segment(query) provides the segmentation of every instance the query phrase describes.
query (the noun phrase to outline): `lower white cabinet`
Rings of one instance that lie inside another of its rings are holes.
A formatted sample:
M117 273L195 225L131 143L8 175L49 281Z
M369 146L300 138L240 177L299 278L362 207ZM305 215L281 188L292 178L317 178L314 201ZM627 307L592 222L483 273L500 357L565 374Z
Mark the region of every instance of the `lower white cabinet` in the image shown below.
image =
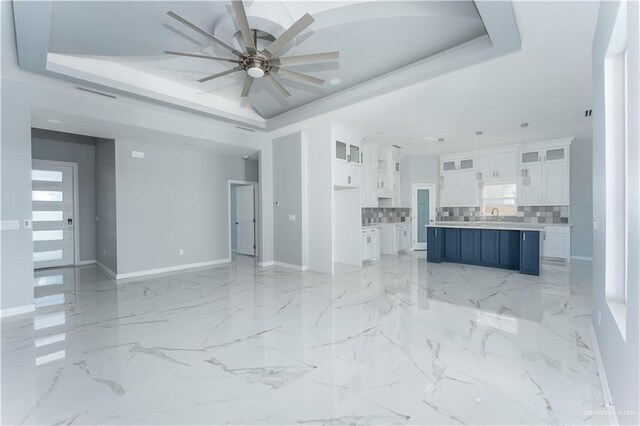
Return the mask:
M412 228L411 223L390 223L386 224L381 224L381 252L385 254L396 254L400 251L406 250L412 248Z
M361 234L361 253L362 261L375 260L380 259L380 229L373 227L367 227L362 229Z
M566 260L567 262L570 258L570 226L545 226L542 235L542 257L548 259Z

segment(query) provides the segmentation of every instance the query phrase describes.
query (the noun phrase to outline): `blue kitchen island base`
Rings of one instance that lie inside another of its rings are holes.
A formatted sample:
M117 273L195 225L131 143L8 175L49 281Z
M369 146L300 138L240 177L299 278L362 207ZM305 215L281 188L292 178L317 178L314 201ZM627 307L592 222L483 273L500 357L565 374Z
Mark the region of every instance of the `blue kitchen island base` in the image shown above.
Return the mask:
M540 269L540 230L492 229L475 228L468 226L458 228L450 226L435 226L427 225L427 261L431 263L450 262L516 270L523 274L534 275L539 275Z

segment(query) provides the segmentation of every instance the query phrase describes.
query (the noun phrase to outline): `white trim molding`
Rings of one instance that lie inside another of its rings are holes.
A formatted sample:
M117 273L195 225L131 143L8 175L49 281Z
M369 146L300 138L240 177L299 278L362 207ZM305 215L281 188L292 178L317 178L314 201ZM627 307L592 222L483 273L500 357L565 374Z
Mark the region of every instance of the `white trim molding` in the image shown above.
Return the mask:
M35 304L29 304L27 305L20 306L9 308L7 308L0 310L0 318L4 318L22 314L29 313L35 311Z
M275 266L282 267L290 269L292 269L303 272L308 270L308 266L307 265L303 265L301 266L282 262L274 261L273 264Z
M80 261L76 263L76 266L82 266L96 264L97 261L94 259L90 260Z
M228 263L232 260L229 258L225 258L216 260L190 264L178 265L170 267L161 268L139 271L120 274L116 274L116 279L123 279L140 277L184 270L204 267L217 265L225 263Z
M259 262L258 265L260 267L270 267L274 266L275 262L273 261L268 261L264 262Z
M599 347L593 323L590 323L590 329L593 349L596 360L599 378L605 406L604 409L607 410L608 424L612 426L616 426L619 425L618 419L608 383Z
M97 260L96 259L95 263L97 266L104 270L107 274L111 276L112 278L117 279L117 274L101 262Z
M593 257L581 256L575 256L573 255L569 258L572 260L584 262L591 262L593 261Z

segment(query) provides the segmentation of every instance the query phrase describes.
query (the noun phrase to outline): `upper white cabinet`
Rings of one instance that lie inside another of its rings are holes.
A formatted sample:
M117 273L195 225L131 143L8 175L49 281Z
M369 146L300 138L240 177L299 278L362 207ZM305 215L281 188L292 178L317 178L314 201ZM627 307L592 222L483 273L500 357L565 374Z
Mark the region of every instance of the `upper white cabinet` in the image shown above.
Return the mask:
M440 186L440 207L472 207L478 205L478 186L476 174L476 162L475 157L462 156L457 158L443 157L440 166L441 171Z
M509 152L499 152L483 154L478 156L477 168L478 174L478 180L483 181L516 180L517 174L517 154L514 150Z
M548 146L529 147L519 152L519 161L520 173L517 191L518 205L525 206L554 205L570 205L570 178L569 145L552 145Z
M361 138L354 134L344 131L335 131L334 138L334 149L333 184L338 187L359 187L361 183L361 163L362 159L361 150Z

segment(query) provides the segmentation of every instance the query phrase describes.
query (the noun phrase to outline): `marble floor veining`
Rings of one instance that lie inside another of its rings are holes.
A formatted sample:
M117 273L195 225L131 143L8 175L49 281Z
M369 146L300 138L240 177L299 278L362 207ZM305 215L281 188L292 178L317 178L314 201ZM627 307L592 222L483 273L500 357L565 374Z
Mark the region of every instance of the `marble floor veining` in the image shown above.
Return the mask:
M606 422L590 330L590 265L544 265L540 278L496 269L451 264L427 265L422 252L384 258L363 268L340 267L336 276L255 266L252 258L238 257L229 265L117 283L96 266L39 271L34 282L37 312L2 320L1 424L568 424L601 424Z

